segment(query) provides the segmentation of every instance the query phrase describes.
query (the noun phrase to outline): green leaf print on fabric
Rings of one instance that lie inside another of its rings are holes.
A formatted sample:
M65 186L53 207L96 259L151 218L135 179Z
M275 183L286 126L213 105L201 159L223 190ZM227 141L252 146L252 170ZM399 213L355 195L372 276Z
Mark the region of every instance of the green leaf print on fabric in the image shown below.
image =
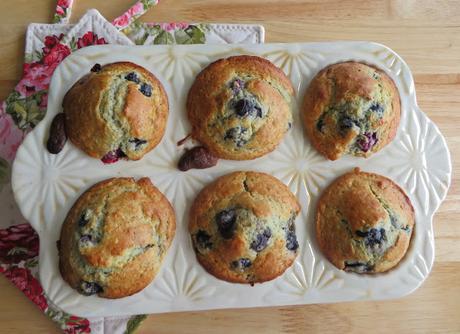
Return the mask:
M143 36L140 37L135 39L134 41L136 45L144 45L146 41L150 35L148 32L145 32Z
M37 267L38 265L38 257L36 257L26 261L24 265L25 265L25 267L30 269L33 268Z
M147 9L152 6L156 4L157 2L157 0L141 0L141 2L143 5L145 9Z
M159 34L155 37L154 42L154 44L159 44L163 45L170 44L174 44L174 39L171 33L168 32L164 30L163 30L159 32Z
M147 317L147 315L137 315L132 317L131 317L127 324L126 331L125 330L124 334L130 334L134 333L134 332Z
M206 40L205 38L205 34L204 33L198 26L190 25L189 27L184 30L177 30L175 31L175 35L176 43L179 44L204 44Z
M42 97L48 92L44 90L33 94L23 99L20 94L15 91L9 95L5 102L6 102L6 112L11 115L16 125L22 130L35 127L38 123L45 115L46 111L46 107L43 106Z
M69 43L69 46L72 51L76 51L78 49L77 45L77 41L76 37L73 37Z

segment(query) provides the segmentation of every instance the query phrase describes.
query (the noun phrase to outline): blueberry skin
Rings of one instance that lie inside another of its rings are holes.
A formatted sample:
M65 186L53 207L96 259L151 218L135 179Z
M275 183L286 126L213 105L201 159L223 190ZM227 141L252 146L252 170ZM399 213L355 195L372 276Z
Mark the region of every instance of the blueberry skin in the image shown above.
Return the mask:
M243 99L237 101L234 105L234 109L236 114L241 117L251 116L255 115L260 118L262 117L262 112L261 107L257 106L255 102L249 99Z
M379 117L382 117L385 111L384 107L380 104L377 102L373 102L369 108L369 111L376 113Z
M195 234L195 239L196 243L200 249L211 249L213 245L213 244L211 241L211 237L206 231L200 230Z
M298 243L295 231L295 216L292 216L288 221L287 225L286 238L286 248L291 251L296 251L299 247L299 243Z
M237 147L241 147L245 145L247 142L247 140L241 137L248 131L245 127L238 126L227 130L227 131L224 137L224 140L232 140L235 144Z
M79 243L80 247L87 247L92 245L93 243L92 236L88 234L87 234L80 236Z
M137 84L141 83L140 82L140 80L136 73L132 72L130 73L128 73L125 77L126 80L131 81Z
M339 126L341 134L344 135L348 132L349 129L353 128L353 125L357 122L350 117L348 116L344 116L340 118L339 122Z
M82 227L86 226L89 221L85 217L85 212L83 212L78 222L78 226L81 227Z
M243 270L250 267L252 265L252 261L250 259L246 258L241 258L238 260L236 260L231 263L231 268L234 269L239 269Z
M135 146L135 150L137 150L142 146L147 143L147 140L145 140L137 138L132 138L134 139L130 139L129 142L134 144Z
M286 247L288 250L293 251L297 250L299 246L296 235L294 231L288 231L286 237Z
M370 272L373 270L373 266L370 265L370 264L357 261L345 261L345 265L344 270L349 272L364 273Z
M411 229L409 226L410 225L405 225L407 226L401 227L401 230L405 231L406 233L410 233Z
M322 133L324 129L325 123L324 125L324 120L325 119L321 118L317 121L316 125L316 129L320 132Z
M218 227L218 230L221 235L224 239L230 239L233 237L235 228L236 228L236 223L237 215L235 210L231 209L229 210L224 210L218 213L215 218L215 221Z
M386 241L386 232L384 228L377 229L375 228L371 228L370 230L366 231L362 231L358 230L356 231L356 235L363 238L366 246L372 249L379 247Z
M97 72L101 71L102 67L100 64L96 63L91 69L90 71L93 72Z
M103 292L103 288L98 284L94 282L92 282L82 281L80 285L79 290L82 294L86 296L90 296L96 294L101 293Z
M261 233L257 234L256 239L251 242L250 248L257 252L260 252L266 248L269 240L270 239L272 234L270 229L268 227Z
M142 83L139 89L142 94L143 94L147 97L151 97L152 95L152 88L149 84L145 83Z

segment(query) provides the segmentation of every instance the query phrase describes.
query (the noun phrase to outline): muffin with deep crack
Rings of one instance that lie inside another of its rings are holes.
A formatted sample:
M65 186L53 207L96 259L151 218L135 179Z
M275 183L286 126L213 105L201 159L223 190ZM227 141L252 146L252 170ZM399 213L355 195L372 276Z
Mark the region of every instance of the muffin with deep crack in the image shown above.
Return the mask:
M347 271L359 273L379 273L387 271L396 266L404 256L409 246L415 223L414 211L409 198L399 186L391 180L381 175L362 172L357 168L352 171L343 175L334 181L323 193L318 203L316 218L316 235L319 246L323 253L337 268Z
M117 161L121 158L132 160L138 160L160 143L164 134L168 116L168 98L162 85L154 75L141 66L128 62L119 62L101 66L97 63L89 73L74 84L64 97L63 106L65 117L65 128L68 138L79 148L92 157L100 159L105 163L112 163Z
M221 177L201 191L193 203L190 213L189 229L197 259L206 270L217 278L231 282L252 284L271 280L282 274L293 262L297 255L299 244L296 236L295 221L300 209L297 199L284 184L268 174L256 172L234 172Z
M245 160L257 158L275 149L292 125L292 117L291 104L293 100L294 91L291 82L282 71L269 61L260 57L243 55L218 60L210 64L198 75L189 92L186 106L188 117L192 126L191 136L202 143L212 154L219 158L237 160Z
M331 65L320 71L313 79L306 92L302 111L307 135L312 145L329 160L336 160L346 153L356 156L367 157L383 148L395 137L400 119L400 99L398 91L392 79L383 71L372 66L357 62L344 62Z
M175 215L172 207L166 198L151 182L149 178L142 178L137 181L131 178L112 178L96 184L82 194L70 210L62 226L59 247L59 267L64 280L73 288L83 295L98 295L105 298L119 298L131 295L145 288L155 277L174 237L175 231Z

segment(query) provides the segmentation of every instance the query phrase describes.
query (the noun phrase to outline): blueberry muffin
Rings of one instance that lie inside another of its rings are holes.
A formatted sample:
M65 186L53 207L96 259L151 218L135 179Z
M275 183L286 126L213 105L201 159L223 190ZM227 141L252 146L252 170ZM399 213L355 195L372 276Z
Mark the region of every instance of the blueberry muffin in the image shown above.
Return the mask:
M190 214L189 230L198 261L211 274L218 278L231 282L252 284L267 281L275 278L284 272L293 262L297 255L299 245L295 231L295 219L301 209L295 197L284 184L275 178L267 174L255 172L235 172L221 177L201 191L193 203Z
M189 120L192 126L191 136L200 142L217 157L225 159L240 160L254 159L274 150L292 124L291 104L294 92L292 84L283 72L269 61L259 57L243 55L219 60L209 65L198 75L189 92L186 106Z
M132 160L139 160L160 142L165 132L168 114L168 100L164 88L154 75L141 66L127 62L119 62L101 66L96 63L91 72L74 84L64 97L63 106L65 117L65 128L68 138L78 147L91 157L100 159L105 163L112 163L121 158Z
M60 272L67 283L83 295L98 295L105 298L119 298L131 295L145 288L155 277L167 252L175 233L175 215L172 207L164 195L155 187L148 178L142 178L137 181L131 178L113 178L98 183L81 195L69 212L62 226L60 239L58 243Z
M372 66L356 62L344 62L328 66L315 76L306 92L302 111L307 135L312 145L329 160L336 160L344 154L350 154L356 156L367 157L380 150L395 137L400 119L400 99L398 91L391 78L384 72Z
M347 271L359 273L378 273L387 271L397 265L404 256L409 246L415 223L414 210L408 197L400 187L391 180L383 176L371 173L361 172L358 168L338 178L325 190L319 201L316 216L316 233L319 246L323 253L337 268Z

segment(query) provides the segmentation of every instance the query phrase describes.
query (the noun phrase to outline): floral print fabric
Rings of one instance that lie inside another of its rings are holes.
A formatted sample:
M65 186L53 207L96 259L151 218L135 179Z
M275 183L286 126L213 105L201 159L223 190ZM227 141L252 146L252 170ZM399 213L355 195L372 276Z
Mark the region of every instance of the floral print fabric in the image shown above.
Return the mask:
M158 4L159 0L142 0L137 2L122 15L115 19L112 23L115 27L121 30L128 27L132 23L138 18L142 15L150 8Z
M53 19L53 23L64 24L68 23L68 21L70 17L72 5L74 0L58 0L57 3L55 13Z

